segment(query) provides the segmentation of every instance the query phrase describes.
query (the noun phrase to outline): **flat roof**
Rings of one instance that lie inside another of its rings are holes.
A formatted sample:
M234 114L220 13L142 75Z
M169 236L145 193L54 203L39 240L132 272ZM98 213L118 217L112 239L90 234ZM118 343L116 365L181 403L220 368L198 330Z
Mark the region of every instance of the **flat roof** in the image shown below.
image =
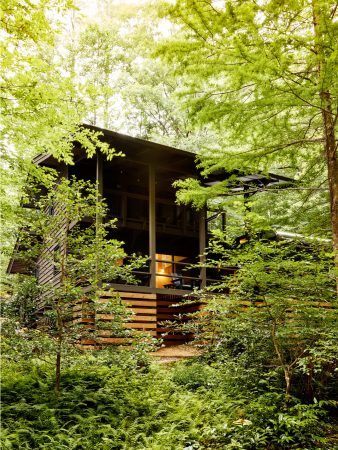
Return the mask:
M182 170L186 170L190 174L198 173L195 164L196 154L194 153L146 140L119 133L114 131L101 128L91 125L84 124L83 127L103 134L98 138L102 141L107 143L113 148L121 152L125 155L125 159L136 161L147 164L152 163L163 166L167 166L171 168L175 167ZM39 155L34 159L34 163L41 164L52 167L58 167L62 163L48 153ZM81 145L75 142L74 149L75 160L80 157L85 157L85 150L79 146Z

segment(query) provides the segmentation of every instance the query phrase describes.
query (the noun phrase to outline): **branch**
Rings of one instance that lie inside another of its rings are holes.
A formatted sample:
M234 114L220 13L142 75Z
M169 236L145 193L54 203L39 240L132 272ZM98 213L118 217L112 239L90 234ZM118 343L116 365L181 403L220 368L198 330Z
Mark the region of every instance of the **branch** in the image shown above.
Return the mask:
M330 18L333 19L337 10L338 4L337 2L333 7L330 15Z
M223 91L206 94L206 92L204 91L196 91L188 93L187 94L187 95L191 95L202 94L206 95L206 98L209 98L213 96L221 95L225 95L240 91L247 88L255 86L255 83L252 83L241 87L240 88L227 91Z
M269 153L273 153L276 151L285 149L294 145L305 144L321 143L324 142L324 138L316 138L312 139L301 139L278 145L277 146L263 147L261 151L265 150ZM259 149L255 148L257 149L252 149L243 151L239 151L238 154L243 154L254 153Z

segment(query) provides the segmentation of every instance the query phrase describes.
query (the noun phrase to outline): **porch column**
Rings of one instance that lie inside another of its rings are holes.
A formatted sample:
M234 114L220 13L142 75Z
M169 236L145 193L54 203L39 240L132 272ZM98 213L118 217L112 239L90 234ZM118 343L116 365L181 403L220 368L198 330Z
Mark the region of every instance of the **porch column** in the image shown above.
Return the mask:
M205 257L204 253L206 248L206 207L204 207L199 213L199 252L200 256L199 257L201 266L200 273L200 277L201 283L200 287L203 288L206 286L206 269L204 265L205 263Z
M97 150L96 157L96 180L98 191L98 200L100 196L101 197L102 197L103 191L103 161L102 154L98 151Z
M102 200L103 194L103 158L101 153L98 150L96 153L96 198L97 204ZM96 211L96 242L98 239L100 226L101 226L103 219L102 215L100 211L97 206ZM98 262L96 260L96 274L97 286L101 288L102 286L102 276Z
M98 204L102 199L103 195L103 159L102 154L98 151L97 150L96 157L96 187L97 189L96 198ZM99 226L102 222L102 218L97 209L96 216L96 228L98 229Z
M149 167L149 245L150 267L150 288L156 288L156 197L155 192L156 188L155 181L155 168L153 164L150 164Z

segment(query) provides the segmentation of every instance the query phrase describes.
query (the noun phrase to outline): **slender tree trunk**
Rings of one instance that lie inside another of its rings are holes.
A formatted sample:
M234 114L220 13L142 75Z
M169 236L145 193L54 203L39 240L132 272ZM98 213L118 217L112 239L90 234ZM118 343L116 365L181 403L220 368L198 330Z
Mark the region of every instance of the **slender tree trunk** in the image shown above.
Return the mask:
M97 248L95 263L96 267L95 274L96 274L95 287L101 289L102 287L102 276L100 268L101 267L101 263L100 259L101 255L99 245L101 238L103 219L102 203L103 195L103 158L101 153L97 150L96 161L96 209L95 234L96 250Z
M55 365L55 384L54 388L56 397L58 397L60 393L61 371L62 344L63 338L63 323L59 304L59 300L57 300L58 304L56 309L57 319L57 347Z
M285 392L285 396L287 401L289 401L290 397L291 389L291 381L292 379L290 371L288 370L287 366L285 366L283 367L284 373L284 377L286 385Z
M59 397L60 391L61 372L61 352L62 351L58 350L56 356L55 375L56 373L55 386L55 393L56 397Z
M289 401L291 392L292 372L292 371L289 366L284 360L279 344L277 336L277 325L275 320L273 319L272 327L271 332L272 342L278 359L279 363L282 368L284 373L285 385L285 398L287 402Z
M332 238L336 269L338 270L338 172L337 149L335 138L334 125L334 120L331 108L331 96L329 92L321 92L321 97L323 101L323 108L322 112L325 141L325 152L327 164L328 178L330 197L330 212L331 216ZM338 294L338 275L336 278L336 282L337 296Z
M317 55L318 61L317 67L318 77L319 94L321 101L324 142L324 149L327 165L328 181L330 197L330 208L332 235L332 240L336 269L338 272L338 173L337 146L335 136L335 119L332 109L332 97L325 79L326 59L325 50L328 45L326 41L326 36L321 25L324 12L321 8L318 0L312 0L313 20L314 31L315 51ZM338 274L336 277L336 288L338 296Z
M313 401L314 397L313 377L314 373L314 368L312 363L309 363L308 368L307 378L306 389L306 396L308 401L311 402Z
M61 359L62 355L63 333L63 325L62 314L60 309L59 300L57 300L57 307L56 311L57 317L57 346L55 366L55 394L58 399L60 393L61 373Z
M56 316L57 338L57 347L55 367L55 393L56 397L59 397L61 386L61 365L62 351L64 335L64 323L63 310L62 305L58 297L56 300ZM65 285L66 273L67 254L68 248L68 235L69 221L67 217L65 220L65 228L66 232L64 237L63 248L62 248L60 272L61 273L60 280L60 285L61 287Z

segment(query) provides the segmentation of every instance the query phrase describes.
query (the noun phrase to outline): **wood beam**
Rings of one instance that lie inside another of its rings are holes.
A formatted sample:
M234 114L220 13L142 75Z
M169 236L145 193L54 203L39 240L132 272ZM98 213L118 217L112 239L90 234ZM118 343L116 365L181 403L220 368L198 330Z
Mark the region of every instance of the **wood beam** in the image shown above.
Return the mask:
M97 150L96 157L96 181L99 195L102 197L103 191L103 159L102 154L98 151Z
M156 285L156 191L156 180L155 169L154 165L150 164L149 167L149 245L150 267L150 287L155 289Z
M102 199L103 197L103 161L102 154L98 151L97 150L96 157L96 187L97 189L96 198L98 204ZM101 210L97 207L96 220L96 224L97 230L98 232L98 228L102 222L103 218L99 211Z
M206 285L206 273L205 260L206 238L206 207L204 207L199 213L199 255L201 267L200 272L201 286L199 286L203 289Z
M101 153L98 150L96 153L96 190L97 188L96 195L97 204L96 211L96 242L99 238L99 230L103 220L102 213L101 209L98 204L102 200L103 194L103 158ZM98 265L96 261L96 274L97 284L99 287L102 286L102 276L100 272Z

